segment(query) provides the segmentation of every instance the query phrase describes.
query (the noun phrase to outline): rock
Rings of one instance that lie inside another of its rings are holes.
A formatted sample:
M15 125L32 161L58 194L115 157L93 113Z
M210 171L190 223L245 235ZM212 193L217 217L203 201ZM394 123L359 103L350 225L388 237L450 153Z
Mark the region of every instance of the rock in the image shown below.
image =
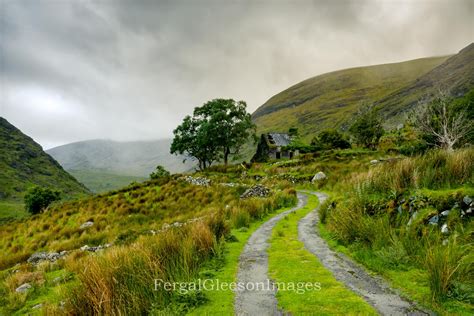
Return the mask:
M446 210L442 212L439 214L442 216L448 216L450 212L450 210Z
M374 159L375 160L371 160L370 163L370 164L374 165L379 163L379 161Z
M433 225L437 225L439 221L439 216L437 215L434 216L429 219L429 224Z
M183 179L187 182L194 185L203 186L209 186L211 181L209 179L201 177L196 177L196 178L189 176L187 176Z
M110 247L112 245L110 244L106 244L102 245L96 246L91 246L85 245L80 248L83 251L96 252Z
M220 185L227 187L235 187L239 184L233 183L220 183Z
M315 183L314 182L323 180L327 178L326 174L324 172L320 171L321 172L316 173L311 182Z
M21 293L25 293L32 287L29 283L25 283L23 284L17 288L16 288L15 292Z
M269 195L271 190L261 185L258 184L246 190L240 197L242 199L253 197L265 197Z
M442 225L441 229L441 233L446 234L450 233L449 232L449 230L447 225L446 223Z
M41 252L35 253L28 258L27 262L36 265L42 261L47 261L54 262L63 257L67 254L67 251L61 251L60 253L54 252Z
M468 197L470 196L466 196L463 198L463 202L467 205L469 206L473 201L472 198Z
M32 307L33 310L34 308L34 310L42 308L43 304L41 303L39 304L37 304Z
M80 226L80 229L85 229L90 227L94 225L94 222L90 221L88 221L84 223Z
M418 213L419 212L415 211L410 218L407 224L407 226L410 226L414 219L415 220L417 218L418 214Z

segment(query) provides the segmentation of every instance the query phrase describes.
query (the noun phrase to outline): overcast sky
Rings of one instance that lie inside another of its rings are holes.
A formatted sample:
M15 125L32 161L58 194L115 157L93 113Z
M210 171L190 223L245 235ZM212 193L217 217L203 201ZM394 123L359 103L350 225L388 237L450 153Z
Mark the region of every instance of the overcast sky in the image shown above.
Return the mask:
M251 113L273 95L306 78L337 69L407 60L422 57L455 53L474 40L474 0L460 1L451 0L361 1L328 0L310 1L301 0L287 1L228 1L192 0L182 1L122 0L89 1L67 0L0 0L0 114L46 148L80 140L102 138L121 140L157 139L171 136L173 128L195 107L210 99L221 97L245 100Z

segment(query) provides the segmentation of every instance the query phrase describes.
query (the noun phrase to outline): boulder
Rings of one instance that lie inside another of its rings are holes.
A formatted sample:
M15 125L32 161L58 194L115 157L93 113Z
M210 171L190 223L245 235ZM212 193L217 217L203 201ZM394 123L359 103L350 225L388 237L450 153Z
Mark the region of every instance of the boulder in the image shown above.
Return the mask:
M324 172L320 171L321 172L316 173L311 182L314 182L323 180L327 178L326 174Z
M379 163L379 161L374 159L375 160L371 160L370 163L370 164L374 165Z
M40 303L35 305L31 308L35 310L37 309L41 309L43 305L44 304Z
M21 285L17 288L16 288L15 292L21 293L25 293L32 287L29 283L25 283Z
M439 221L439 216L437 215L433 216L429 219L429 224L433 225L437 225Z
M94 225L94 222L90 221L88 221L84 223L80 226L80 229L85 229L90 227Z
M96 246L91 246L85 245L80 248L83 251L96 252L110 247L112 245L110 244L106 244L102 245Z
M450 210L446 210L442 212L439 214L442 216L448 216L450 212Z
M253 197L265 197L269 195L271 190L261 185L258 184L246 190L240 197L242 199Z

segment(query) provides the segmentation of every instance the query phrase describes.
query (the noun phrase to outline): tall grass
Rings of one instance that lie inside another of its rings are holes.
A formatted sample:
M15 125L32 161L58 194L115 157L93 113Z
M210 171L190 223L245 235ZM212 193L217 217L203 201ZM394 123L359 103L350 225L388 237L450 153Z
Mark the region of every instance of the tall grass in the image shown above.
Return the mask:
M364 255L363 260L376 270L383 273L387 267L403 267L410 266L425 270L428 274L432 301L443 300L452 294L455 283L468 283L472 285L474 265L473 244L474 227L471 220L461 220L459 211L453 210L447 220L450 231L450 236L443 235L438 226L427 225L427 219L440 211L452 208L456 203L461 204L464 189L474 187L474 149L468 148L453 152L433 151L421 156L382 163L365 172L355 173L342 185L343 194L324 205L320 213L330 232L341 242L346 245L357 245ZM413 219L411 225L407 224L414 211L408 212L408 206L398 204L404 195L408 200L408 195L424 198L416 205L417 217ZM426 189L435 190L428 198L422 197Z

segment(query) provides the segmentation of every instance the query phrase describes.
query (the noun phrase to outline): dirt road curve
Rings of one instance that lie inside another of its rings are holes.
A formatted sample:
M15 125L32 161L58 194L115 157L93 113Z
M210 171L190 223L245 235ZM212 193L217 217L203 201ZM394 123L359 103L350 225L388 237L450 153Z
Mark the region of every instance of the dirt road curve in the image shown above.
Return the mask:
M324 240L319 236L317 227L319 222L318 209L315 209L300 221L298 227L298 232L299 238L304 244L307 250L316 255L323 265L332 272L336 279L344 284L353 291L362 297L379 312L383 315L430 315L433 314L420 309L413 303L406 300L401 297L393 290L389 286L383 279L371 275L361 266L342 254L332 251ZM316 195L322 204L327 199L327 195L317 192L305 192Z

